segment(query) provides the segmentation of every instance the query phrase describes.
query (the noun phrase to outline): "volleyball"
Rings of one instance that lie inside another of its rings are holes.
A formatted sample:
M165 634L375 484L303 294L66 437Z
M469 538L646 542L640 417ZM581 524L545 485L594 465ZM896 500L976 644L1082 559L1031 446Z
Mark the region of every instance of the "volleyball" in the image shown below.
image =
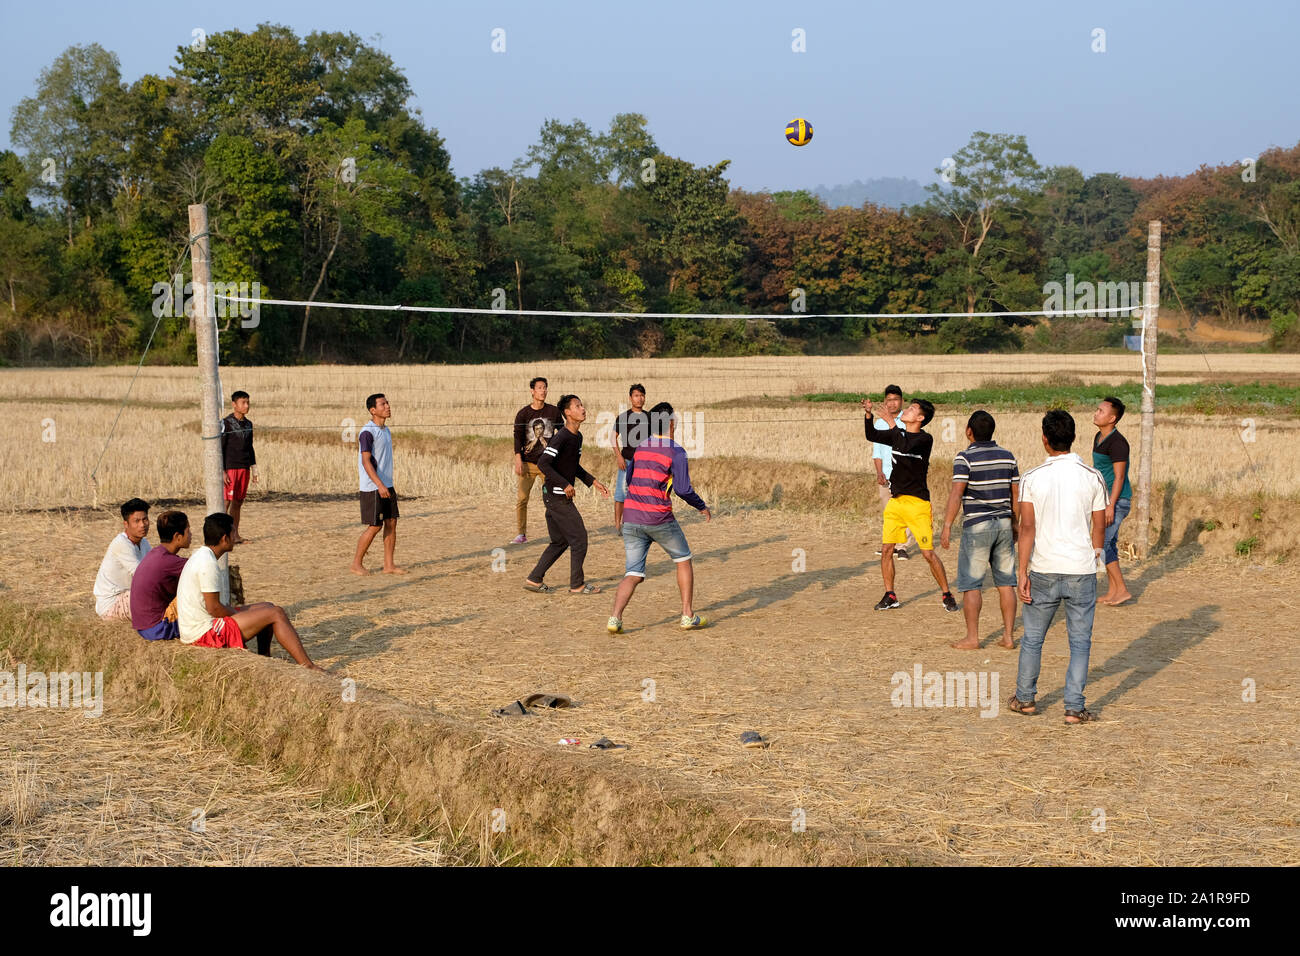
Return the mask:
M790 121L785 130L785 134L788 141L795 146L802 146L807 144L813 136L813 128L806 120L800 118Z

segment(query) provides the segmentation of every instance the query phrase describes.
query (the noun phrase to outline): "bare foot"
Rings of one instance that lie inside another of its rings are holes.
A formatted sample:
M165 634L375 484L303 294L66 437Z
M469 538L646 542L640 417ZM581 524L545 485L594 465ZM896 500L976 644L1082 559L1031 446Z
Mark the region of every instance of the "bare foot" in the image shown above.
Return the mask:
M237 536L233 539L232 544L235 545L246 543L246 539Z
M968 637L958 642L951 643L950 647L957 649L980 649L980 644L978 638Z
M371 574L370 571L359 565L352 565L349 570L354 574L361 576L366 576Z
M1008 649L1015 649L1015 642L1010 638L1005 638L998 642L997 646Z
M1102 598L1102 603L1112 606L1117 606L1126 602L1132 599L1132 594L1126 591L1124 593L1115 596L1107 595Z
M395 567L387 567L383 569L383 573L390 574L404 574L408 573L406 569L394 566Z
M307 664L303 665L310 670L312 670L323 673L329 673L328 670L318 665L313 662L308 662Z

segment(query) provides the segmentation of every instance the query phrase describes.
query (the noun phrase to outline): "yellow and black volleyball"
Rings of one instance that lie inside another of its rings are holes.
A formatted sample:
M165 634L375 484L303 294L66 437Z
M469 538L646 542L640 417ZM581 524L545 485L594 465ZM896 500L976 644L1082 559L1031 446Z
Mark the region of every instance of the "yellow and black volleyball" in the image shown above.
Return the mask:
M790 121L785 130L785 134L788 141L795 146L802 146L807 144L813 136L813 127L805 120L801 118Z

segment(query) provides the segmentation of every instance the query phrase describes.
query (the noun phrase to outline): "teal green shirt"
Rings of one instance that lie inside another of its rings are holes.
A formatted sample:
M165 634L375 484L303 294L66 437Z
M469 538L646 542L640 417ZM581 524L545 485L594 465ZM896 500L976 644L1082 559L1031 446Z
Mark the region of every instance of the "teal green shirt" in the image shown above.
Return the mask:
M1119 462L1130 463L1130 445L1119 430L1115 429L1104 440L1100 438L1100 431L1094 438L1092 457L1094 467L1101 472L1105 480L1108 500L1115 481L1114 463ZM1131 464L1126 471L1119 497L1125 499L1131 499L1132 493L1129 478Z

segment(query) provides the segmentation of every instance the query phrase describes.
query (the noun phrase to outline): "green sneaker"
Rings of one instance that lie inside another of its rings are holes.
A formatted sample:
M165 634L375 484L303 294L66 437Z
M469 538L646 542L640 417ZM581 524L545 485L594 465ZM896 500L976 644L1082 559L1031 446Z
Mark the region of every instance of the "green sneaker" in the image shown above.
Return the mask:
M618 634L623 633L622 623L620 618L611 616L608 620L607 625L607 631L611 634Z
M703 628L707 626L707 619L697 613L692 617L683 615L680 620L680 628L684 630L690 630Z

